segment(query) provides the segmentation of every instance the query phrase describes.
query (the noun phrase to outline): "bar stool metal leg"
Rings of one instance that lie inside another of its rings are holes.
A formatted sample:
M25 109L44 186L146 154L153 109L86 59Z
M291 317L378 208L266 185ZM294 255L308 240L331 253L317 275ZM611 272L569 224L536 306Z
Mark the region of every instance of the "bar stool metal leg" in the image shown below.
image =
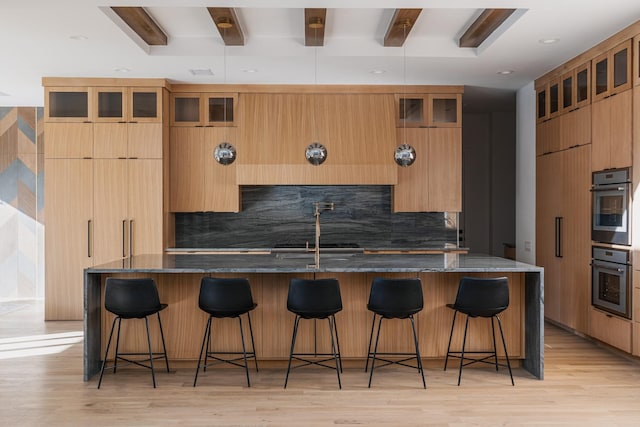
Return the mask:
M512 384L512 386L515 386L513 378L512 372L508 355L507 351L506 344L503 333L503 331L500 319L498 316L495 316L498 322L500 332L506 359L507 365L509 372Z
M255 365L256 371L257 372L259 372L256 353L255 350L254 338L253 335L251 319L250 314L251 313L247 312L248 321L249 325L250 336L251 340L253 357Z
M340 372L343 372L342 360L341 355L340 346L338 336L337 321L336 323L335 315L330 316L332 319L335 333L337 350L337 356L339 361L340 367Z
M157 314L161 338L164 352L164 356L166 365L167 372L170 372L168 358L165 341L162 324L161 321L159 311Z
M148 319L149 318L145 317L145 322L147 337L149 352L150 364L152 376L153 387L156 388L155 373L153 361L153 356L150 337L149 329L148 324Z
M339 389L341 389L341 379L340 375L341 369L341 363L339 360L338 352L336 351L336 347L337 335L334 341L334 322L332 322L332 315L326 318L328 320L331 337L331 342L334 359L335 360L337 377L338 379Z
M426 383L423 370L421 358L419 350L419 346L418 341L415 325L414 318L412 314L410 317L413 332L417 363L418 369L421 375L423 384L423 388L427 389L426 388Z
M98 384L97 388L99 389L100 388L104 372L107 360L108 353L112 339L115 326L115 325L117 318L114 318L110 332L109 337L106 348L104 358L102 362L102 365Z
M119 351L119 340L121 328L121 324L122 318L118 316L117 318L118 322L118 326L116 338L116 343L114 361L113 372L115 375L117 368L118 357Z
M242 323L241 316L238 316L240 330L242 346L245 371L247 379L247 384L249 388L250 386L250 381L248 367L247 357L245 344L243 328Z
M369 363L369 360L371 356L371 348L374 332L374 330L376 315L374 312L373 316L369 342L368 346L367 357L365 368L365 372L367 372Z
M199 357L193 386L195 387L197 382L198 374L201 366L201 362L203 354L203 352L208 351L208 346L205 351L205 345L208 345L208 341L207 337L209 336L209 332L210 330L212 317L210 316L207 322L204 333L203 338L203 340ZM205 357L205 370L206 368L206 355Z
M381 327L381 322L382 324L383 317L381 316L378 323L378 327L376 336L376 340L372 357L372 361L370 375L368 386L370 389L372 380L374 370L377 351Z
M465 350L467 333L469 321L469 317L467 314L466 318L464 334L462 348L460 360L459 371L458 382L458 386L460 385L462 369L463 365L464 359Z
M294 323L294 328L292 336L292 340L289 358L287 371L285 381L284 388L286 389L288 381L289 374L291 369L291 365L293 353L294 351L297 334L299 322L300 320L300 316L296 315Z
M445 360L444 371L446 371L450 350L452 338L453 333L456 320L457 312L458 311L454 311L454 312L451 329L450 333L449 340L446 357Z

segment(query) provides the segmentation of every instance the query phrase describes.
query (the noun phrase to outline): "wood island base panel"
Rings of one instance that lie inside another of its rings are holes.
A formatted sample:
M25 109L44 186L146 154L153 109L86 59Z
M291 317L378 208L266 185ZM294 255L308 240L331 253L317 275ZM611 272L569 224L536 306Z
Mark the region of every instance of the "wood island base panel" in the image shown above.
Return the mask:
M281 253L265 255L141 255L85 270L84 293L84 380L88 381L99 371L112 317L103 307L104 284L107 277L152 277L157 283L161 301L169 305L161 314L169 359L182 366L196 365L207 315L197 307L201 277L245 277L249 279L254 300L259 305L251 314L258 360L284 361L288 358L294 315L285 309L290 278L338 278L344 308L336 317L342 356L350 365L366 359L372 315L366 308L371 283L374 277L406 278L417 277L421 279L424 293L424 309L416 316L421 355L426 361L445 358L453 313L445 304L455 301L459 279L464 276L483 277L505 276L509 279L510 303L502 318L509 357L537 378L543 379L544 364L543 351L543 268L507 259L475 254L321 254L320 269L308 268L313 262L313 254ZM389 321L384 324L385 332L381 338L379 352L413 352L413 341L409 322ZM213 326L215 351L241 351L239 328L236 319L215 319ZM143 320L123 323L120 347L122 351L147 351ZM471 323L466 350L482 350L492 348L490 320L482 319ZM313 321L302 322L296 350L314 352ZM317 329L317 352L327 352L330 345L328 333L320 322ZM461 347L464 322L457 322L452 345ZM150 322L153 346L160 346L160 337L156 322Z

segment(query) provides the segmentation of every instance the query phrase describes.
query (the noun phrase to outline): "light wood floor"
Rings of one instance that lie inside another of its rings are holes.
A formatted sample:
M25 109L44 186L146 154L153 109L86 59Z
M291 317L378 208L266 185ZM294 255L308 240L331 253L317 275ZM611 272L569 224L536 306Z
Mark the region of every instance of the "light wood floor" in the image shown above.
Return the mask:
M615 353L550 325L546 326L545 381L536 380L520 368L514 371L516 386L511 386L506 371L497 374L490 369L465 369L461 387L456 387L456 366L443 373L440 365L429 364L426 370L428 388L423 391L417 372L401 368L385 368L375 372L373 389L367 389L367 375L360 369L346 369L343 378L343 390L338 390L334 371L305 368L293 372L287 389L283 390L284 371L280 369L262 369L259 373L251 372L252 387L247 389L242 369L213 369L200 376L197 388L192 387L194 369L177 369L176 373L157 372L158 388L152 389L149 371L133 369L106 375L101 390L96 390L97 380L82 382L82 361L81 322L44 322L40 303L24 302L0 311L0 426L46 426L88 425L94 426L171 425L194 426L299 426L344 424L373 426L377 425L400 426L640 426L640 363Z

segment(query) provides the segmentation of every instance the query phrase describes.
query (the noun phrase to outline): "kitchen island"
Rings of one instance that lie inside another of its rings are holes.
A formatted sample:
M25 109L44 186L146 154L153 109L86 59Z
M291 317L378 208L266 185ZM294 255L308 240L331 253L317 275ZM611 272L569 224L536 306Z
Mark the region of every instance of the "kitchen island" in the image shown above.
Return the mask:
M336 315L343 359L357 361L366 359L371 316L366 307L370 285L373 277L419 277L423 283L424 310L416 316L421 355L426 359L441 359L445 356L453 312L445 305L454 301L459 280L464 276L487 277L508 276L510 289L510 305L502 316L510 359L541 380L544 369L543 322L543 268L511 260L479 254L374 254L352 253L321 254L319 268L315 268L313 253L279 253L142 255L86 269L84 280L84 378L86 382L100 370L105 338L113 316L101 307L104 284L106 277L151 277L157 282L161 301L170 305L161 314L170 360L196 364L207 316L198 307L199 282L203 276L232 277L247 277L251 283L253 296L259 307L252 313L257 356L262 360L287 360L294 316L286 310L288 283L292 277L311 278L335 277L340 281L344 310ZM394 333L387 333L389 339L380 343L380 351L412 351L411 331L404 322L390 322L384 327L392 329ZM221 344L227 351L239 347L238 325L231 319L222 319L216 325L216 345ZM469 350L491 348L490 323L479 320L470 325ZM123 323L122 351L145 351L144 342L135 342L144 327L141 323L128 326L134 332L127 332ZM325 351L324 329L319 324L315 343L311 329L302 335L309 340L299 343L299 349ZM461 342L462 328L455 328L453 345ZM158 329L152 329L153 341L159 345ZM304 327L313 328L312 321Z

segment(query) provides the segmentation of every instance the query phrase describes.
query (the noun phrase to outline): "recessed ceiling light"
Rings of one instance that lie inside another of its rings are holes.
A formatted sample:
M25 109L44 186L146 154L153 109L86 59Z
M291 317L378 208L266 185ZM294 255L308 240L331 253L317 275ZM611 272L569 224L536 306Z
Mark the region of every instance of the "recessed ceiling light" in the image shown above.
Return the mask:
M68 37L73 40L87 40L88 38L87 36L81 35L72 35Z
M512 70L500 70L502 71L498 71L497 74L502 75L508 75L514 73L514 71Z
M132 71L128 68L121 67L123 68L118 68L114 69L114 71L124 73L126 73Z
M375 70L371 70L370 73L375 74L383 74L387 71L379 69L373 69Z
M189 71L192 75L197 76L212 76L214 75L211 69L190 69Z
M540 39L538 42L542 44L553 44L558 42L560 40L557 38L547 38L543 39Z
M10 96L8 93L0 92L0 96Z
M258 70L254 68L244 68L246 69L241 69L242 72L249 73L256 73Z

